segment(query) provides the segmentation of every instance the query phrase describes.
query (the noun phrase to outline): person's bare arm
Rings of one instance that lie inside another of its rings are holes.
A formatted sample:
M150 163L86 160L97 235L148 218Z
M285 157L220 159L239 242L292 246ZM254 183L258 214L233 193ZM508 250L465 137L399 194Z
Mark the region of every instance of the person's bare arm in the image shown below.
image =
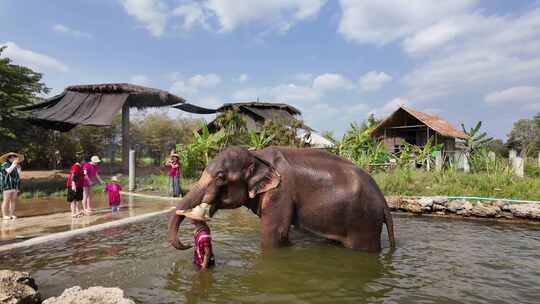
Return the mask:
M201 268L203 269L207 269L210 259L210 249L209 247L205 247L205 253L203 261Z
M96 178L100 184L104 184L103 180L101 178L97 172L96 174Z
M71 173L71 189L74 191L76 191L76 185L75 178L76 178L74 173Z

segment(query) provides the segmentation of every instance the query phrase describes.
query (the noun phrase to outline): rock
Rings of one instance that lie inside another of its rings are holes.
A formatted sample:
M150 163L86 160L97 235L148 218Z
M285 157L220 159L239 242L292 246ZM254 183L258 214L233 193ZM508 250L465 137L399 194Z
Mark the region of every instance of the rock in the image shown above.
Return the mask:
M440 211L444 211L446 210L446 206L441 204L435 203L432 207L433 211L440 212Z
M421 205L423 210L431 210L431 208L434 202L432 198L428 197L423 197L418 200L417 199L417 203Z
M472 215L472 209L461 209L456 211L456 214L462 216L467 217Z
M109 288L97 286L98 287L91 287L87 289L83 289L79 286L75 286L65 290L59 297L53 297L45 300L42 304L136 304L132 299L124 298L124 294L122 290L118 288Z
M486 205L480 204L476 204L471 210L471 214L478 217L492 217L496 216L499 211L501 210L497 207Z
M41 303L41 296L37 290L38 288L35 283L34 279L30 277L28 273L8 270L0 270L0 303L5 304L19 304L17 303L26 304Z
M390 209L393 210L397 210L400 208L401 200L402 200L401 197L397 196L392 196L390 197L386 197L387 204Z
M469 209L469 211L473 207L471 203L467 201L459 200L451 200L453 201L449 201L446 206L447 210L454 213L458 213L456 212L463 209Z
M540 220L540 204L530 203L528 204L518 204L510 205L509 208L513 216L523 218L531 219Z
M415 213L422 213L423 211L423 207L418 203L416 201L407 199L408 200L405 200L401 203L400 208L401 209L408 212Z
M432 197L433 203L436 204L444 206L448 203L449 200L448 197L442 196L434 196L436 197Z

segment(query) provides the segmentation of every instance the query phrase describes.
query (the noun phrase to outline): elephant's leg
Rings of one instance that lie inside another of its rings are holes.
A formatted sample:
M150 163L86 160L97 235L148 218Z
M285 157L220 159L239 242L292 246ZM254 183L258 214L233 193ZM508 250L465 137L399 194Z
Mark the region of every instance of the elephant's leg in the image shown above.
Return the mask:
M364 251L371 252L380 252L381 248L380 241L380 237L372 234L364 233L356 233L352 235L349 235L343 243L344 246L351 249Z
M275 248L288 245L289 243L288 235L290 226L292 222L293 210L293 204L288 199L280 198L279 194L267 193L261 199L261 205L262 209L261 216L261 245L263 249Z

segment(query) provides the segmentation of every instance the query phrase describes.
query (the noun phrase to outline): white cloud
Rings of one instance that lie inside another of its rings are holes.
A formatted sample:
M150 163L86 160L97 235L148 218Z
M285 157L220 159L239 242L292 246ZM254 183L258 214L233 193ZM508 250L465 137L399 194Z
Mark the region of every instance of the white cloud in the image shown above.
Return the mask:
M233 93L232 98L239 100L270 100L281 101L289 103L312 101L316 101L320 99L321 95L319 91L315 90L309 86L295 85L297 84L281 84L273 87L255 88L249 88L240 90Z
M512 87L504 90L493 92L485 96L485 102L492 105L510 105L514 104L531 105L540 105L540 87L528 86L519 86L515 87Z
M461 38L447 43L443 48L431 51L426 61L418 65L409 73L405 76L404 80L409 89L409 96L416 99L428 99L473 89L480 89L484 86L489 85L507 86L527 80L540 80L540 14L539 7L527 11L521 15L487 16L476 14L472 14L462 19L468 21L461 23L462 33Z
M445 44L453 39L460 34L463 30L458 24L448 21L440 22L432 26L426 28L405 39L404 44L404 48L406 52L412 54L427 51Z
M6 46L7 47L2 54L3 57L7 57L13 60L17 64L30 67L35 70L39 71L43 69L46 70L54 70L58 71L65 72L69 70L68 66L56 59L52 57L19 47L18 45L13 42L9 42L4 43L0 43L0 47Z
M366 92L371 91L376 91L380 89L384 84L392 80L392 77L385 73L384 72L370 71L360 77L359 82L361 90Z
M374 114L376 117L381 118L385 118L393 112L403 105L410 106L411 102L407 99L401 98L402 97L398 97L392 99L387 102L381 107L372 109L369 114Z
M62 24L55 24L52 28L55 32L67 34L74 36L72 37L81 38L85 38L89 39L93 38L93 35L89 33L84 32L73 29Z
M235 29L240 26L255 22L263 22L281 31L286 31L294 24L299 21L316 16L327 0L251 0L248 2L241 0L209 0L205 2L205 7L215 15L219 22L221 31L227 32Z
M470 11L478 1L476 0L441 0L437 1L429 0L418 0L414 1L406 0L380 0L374 1L340 0L342 11L342 16L339 25L338 32L342 34L347 40L362 44L373 44L381 46L396 40L404 38L449 16L455 16Z
M129 15L135 17L153 36L160 37L164 32L168 17L168 8L162 1L158 0L122 0L123 7Z
M319 101L327 92L342 89L346 90L351 89L354 87L351 81L339 74L329 73L325 73L314 78L311 74L303 74L310 77L303 78L306 80L313 77L312 83L302 84L289 83L287 84L281 84L271 87L241 89L233 94L233 99L256 100L257 98L264 99L272 99L296 102L308 102Z
M247 74L243 73L244 74L241 74L236 78L233 80L240 83L246 83L244 82L248 81L249 77Z
M133 75L130 79L129 82L133 84L145 86L147 86L151 84L151 81L148 76L141 74L137 75Z
M192 95L197 93L200 89L214 87L221 83L221 78L219 75L212 73L208 74L198 74L191 77L187 79L178 79L174 81L170 89L171 92L176 94L183 95Z
M208 15L205 11L203 6L199 3L192 2L194 3L187 3L179 6L175 8L172 14L179 17L183 18L182 30L187 31L192 29L196 25L198 25L205 29L209 29L209 24L207 23Z
M320 91L324 92L325 91L329 91L339 89L350 89L353 87L352 82L340 74L327 73L317 76L313 81L313 88Z

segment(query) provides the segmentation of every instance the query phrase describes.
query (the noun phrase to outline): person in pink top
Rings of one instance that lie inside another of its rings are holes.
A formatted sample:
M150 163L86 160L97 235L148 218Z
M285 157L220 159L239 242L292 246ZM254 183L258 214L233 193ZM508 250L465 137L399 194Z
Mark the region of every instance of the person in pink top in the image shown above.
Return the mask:
M98 166L101 161L99 157L95 155L91 157L90 162L86 162L82 167L84 175L83 186L83 201L82 199L83 210L85 214L89 214L94 211L91 207L92 188L93 184L97 181L102 184L104 184L100 177L98 173Z
M118 212L120 209L121 199L120 192L122 189L121 185L118 183L118 179L115 175L111 179L111 183L107 183L105 186L105 190L108 192L109 206L111 207L112 212Z
M178 197L182 195L180 185L180 169L179 154L173 153L168 161L167 160L166 166L168 167L169 183L169 194L174 197Z

